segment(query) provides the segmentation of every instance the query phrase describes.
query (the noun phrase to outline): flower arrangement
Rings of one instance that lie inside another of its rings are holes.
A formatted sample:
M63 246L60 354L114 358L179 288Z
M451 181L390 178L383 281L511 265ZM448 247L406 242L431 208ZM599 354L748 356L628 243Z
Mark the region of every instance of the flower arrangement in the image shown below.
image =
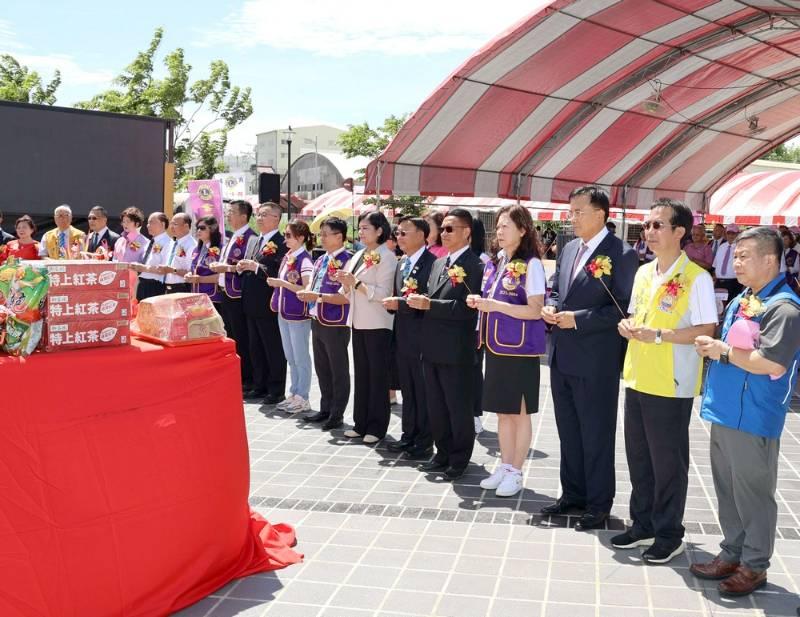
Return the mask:
M367 269L380 263L380 254L376 251L369 251L364 256L364 262Z
M411 277L407 277L403 282L403 286L401 290L403 297L407 297L413 293L417 293L418 289L418 282L415 278Z
M586 265L586 269L589 274L599 280L603 275L610 276L612 271L612 264L610 258L606 256L600 255Z
M128 244L130 250L134 251L138 251L141 247L141 243L140 243L136 241L133 241Z
M327 274L329 278L333 277L342 267L342 262L336 259L332 259L328 261L327 270Z
M177 250L176 255L177 257L182 258L186 256L186 252L184 248L180 245Z
M289 254L286 259L286 263L287 269L292 270L295 268L296 262L296 256Z
M219 257L220 253L220 248L218 247L210 247L208 250L208 256L215 259Z
M527 265L524 261L518 260L514 260L506 265L505 270L507 275L517 280L527 273Z
M447 274L450 280L452 286L455 287L459 284L463 283L467 289L468 293L472 293L465 281L466 274L464 270L461 266L454 265L447 269Z
M750 320L761 315L766 309L766 308L762 300L755 295L751 294L740 299L739 308L737 315L739 318Z
M267 256L274 255L277 251L277 245L273 241L269 241L262 249L262 255Z
M672 297L677 299L682 291L684 290L684 284L679 273L675 275L663 285L664 289L664 295Z
M153 247L152 252L156 254L160 254L162 251L162 247L160 244L156 243Z
M238 246L243 246L245 242L244 236L242 235L240 235L236 237L235 242L237 245Z

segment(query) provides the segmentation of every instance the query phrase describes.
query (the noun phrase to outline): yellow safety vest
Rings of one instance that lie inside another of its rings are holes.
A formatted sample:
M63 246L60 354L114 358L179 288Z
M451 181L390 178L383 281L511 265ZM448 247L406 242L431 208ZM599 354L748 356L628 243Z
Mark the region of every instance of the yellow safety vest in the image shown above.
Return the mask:
M637 272L632 293L634 313L631 318L635 326L644 326L654 329L678 329L681 320L689 310L689 294L696 277L706 271L692 262L683 251L669 277L659 284L656 272L656 260L641 266ZM695 353L691 345L675 345L665 342L659 344L639 342L633 339L629 341L623 369L623 378L625 386L640 392L658 396L677 397L678 382L675 372L676 353L687 353L687 362L696 361L689 355ZM687 395L689 384L683 384L684 396L697 396L700 391L702 372L702 363L698 361L696 377L692 375L694 382ZM677 292L670 293L668 284L674 282L673 289L679 285Z

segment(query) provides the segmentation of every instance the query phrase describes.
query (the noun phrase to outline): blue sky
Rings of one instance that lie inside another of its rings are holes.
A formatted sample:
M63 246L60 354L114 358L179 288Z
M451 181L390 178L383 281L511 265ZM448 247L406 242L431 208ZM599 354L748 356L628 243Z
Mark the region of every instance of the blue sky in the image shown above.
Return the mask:
M210 61L221 58L230 64L232 83L253 88L254 115L230 136L229 151L237 153L254 146L256 133L290 125L325 123L343 127L363 121L378 124L388 115L414 111L429 93L478 48L532 10L531 0L501 0L491 3L475 0L392 0L381 2L361 0L305 0L173 1L147 1L121 5L93 0L71 3L4 0L0 23L0 53L10 53L48 79L57 67L63 74L57 104L67 106L103 90L137 52L145 48L157 26L166 29L161 52L182 46L195 78L203 76Z

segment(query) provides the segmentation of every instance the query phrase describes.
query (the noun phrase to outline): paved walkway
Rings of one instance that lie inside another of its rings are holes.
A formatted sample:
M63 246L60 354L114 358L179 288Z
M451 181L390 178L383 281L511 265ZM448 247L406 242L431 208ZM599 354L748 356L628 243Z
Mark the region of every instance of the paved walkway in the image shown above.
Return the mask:
M614 551L609 540L623 526L630 489L624 455L620 412L617 446L617 498L607 530L579 534L571 529L574 519L538 516L539 508L559 495L559 449L546 368L542 369L541 413L534 417L534 440L525 475L525 491L511 499L494 498L477 486L499 460L496 421L491 413L484 416L487 430L480 435L468 473L453 485L422 473L383 446L369 447L343 439L342 430L330 434L257 405L245 405L251 460L251 505L272 522L294 523L305 562L280 571L238 580L178 614L182 617L268 616L273 617L684 617L744 615L793 616L800 602L800 402L796 397L782 441L778 490L779 532L767 588L739 601L721 598L714 585L694 579L688 571L689 563L715 555L720 538L708 455L709 427L695 416L691 424L692 453L686 518L688 552L666 566L643 566L638 551ZM399 436L399 408L395 408L389 434Z

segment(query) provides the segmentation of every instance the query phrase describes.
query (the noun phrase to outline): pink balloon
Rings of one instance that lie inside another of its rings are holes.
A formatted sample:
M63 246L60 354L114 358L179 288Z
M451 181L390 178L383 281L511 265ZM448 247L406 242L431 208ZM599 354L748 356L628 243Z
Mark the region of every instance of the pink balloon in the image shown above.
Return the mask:
M752 350L756 348L760 338L760 327L758 323L745 319L739 319L733 323L727 333L726 342L730 345L739 349ZM770 379L774 381L781 378L785 371L777 375L770 375Z

